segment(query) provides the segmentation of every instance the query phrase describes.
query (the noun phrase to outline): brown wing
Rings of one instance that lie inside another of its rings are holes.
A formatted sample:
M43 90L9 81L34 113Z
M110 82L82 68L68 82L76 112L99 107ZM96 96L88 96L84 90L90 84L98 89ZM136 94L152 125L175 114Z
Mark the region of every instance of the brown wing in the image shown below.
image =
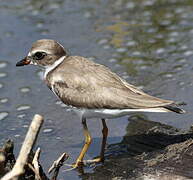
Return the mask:
M78 107L87 108L103 108L114 109L137 108L145 108L160 107L168 105L173 103L173 101L164 100L149 95L145 93L123 80L109 69L103 65L97 64L82 57L71 56L63 63L61 67L55 70L55 77L60 74L63 77L54 82L54 91L60 98L64 103L70 105Z

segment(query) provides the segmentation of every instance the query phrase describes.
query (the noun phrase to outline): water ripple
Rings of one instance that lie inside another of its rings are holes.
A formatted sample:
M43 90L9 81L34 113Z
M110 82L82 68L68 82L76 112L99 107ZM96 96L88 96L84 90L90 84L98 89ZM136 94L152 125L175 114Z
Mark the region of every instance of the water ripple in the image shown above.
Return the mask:
M8 112L0 112L0 120L4 120L9 114Z

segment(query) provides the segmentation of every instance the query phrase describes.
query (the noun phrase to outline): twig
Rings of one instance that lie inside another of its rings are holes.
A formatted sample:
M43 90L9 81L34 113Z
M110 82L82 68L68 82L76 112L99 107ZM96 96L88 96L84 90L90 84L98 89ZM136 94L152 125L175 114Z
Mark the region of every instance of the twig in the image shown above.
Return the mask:
M59 172L60 167L63 165L64 161L66 161L67 160L69 156L65 153L63 153L57 160L53 162L52 166L51 166L48 171L49 175L54 169L54 173L52 178L50 179L52 180L56 180L57 177Z
M33 166L32 164L28 163L27 162L28 167L34 172L35 176L35 180L42 180L42 179L39 174L39 172L37 172L37 171Z
M15 163L15 157L13 153L14 146L13 141L11 141L10 139L6 141L2 148L0 148L0 176L4 175L12 169Z
M33 159L32 164L34 166L35 172L35 179L37 180L41 180L39 166L39 159L40 153L41 151L39 147L36 151L36 152Z
M43 117L40 115L36 114L33 119L26 136L22 146L18 157L14 166L12 170L4 176L1 180L17 180L19 175L23 174L24 172L24 167L27 162L28 158L29 155L32 149L38 135L40 129L43 122Z

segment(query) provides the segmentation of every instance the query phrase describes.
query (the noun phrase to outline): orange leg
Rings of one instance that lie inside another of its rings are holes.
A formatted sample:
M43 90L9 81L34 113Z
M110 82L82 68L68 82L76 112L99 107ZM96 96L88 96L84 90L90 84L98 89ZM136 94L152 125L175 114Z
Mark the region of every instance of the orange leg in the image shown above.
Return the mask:
M97 158L91 160L87 160L83 161L83 159L91 143L92 139L88 130L87 123L86 124L86 120L85 118L83 119L82 120L83 129L85 138L85 143L77 159L75 164L72 165L74 170L74 168L82 168L83 164L84 166L84 162L87 163L95 163L104 162L104 155L105 149L108 133L108 128L106 124L105 119L102 119L102 124L103 128L102 131L103 137L101 147L100 156Z
M106 144L108 133L108 128L106 124L105 119L102 119L102 123L103 127L102 132L103 136L101 148L100 157L99 157L101 162L104 162L104 155Z
M108 134L108 128L106 124L105 119L102 119L102 123L103 127L102 132L103 135L101 147L100 155L99 157L92 160L87 160L84 162L91 163L95 163L104 162L104 155L106 143Z
M73 165L74 168L79 167L83 165L83 159L91 143L92 139L88 130L87 124L86 122L86 118L83 118L82 121L83 128L85 139L85 143L80 153L80 154L77 159L75 165Z

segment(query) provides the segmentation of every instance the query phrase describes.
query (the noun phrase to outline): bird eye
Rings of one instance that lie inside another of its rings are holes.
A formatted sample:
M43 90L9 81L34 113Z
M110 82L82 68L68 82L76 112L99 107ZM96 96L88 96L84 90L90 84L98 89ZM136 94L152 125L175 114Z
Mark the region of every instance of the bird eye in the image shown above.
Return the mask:
M46 55L46 53L44 52L36 52L33 57L35 60L39 60L43 59Z

